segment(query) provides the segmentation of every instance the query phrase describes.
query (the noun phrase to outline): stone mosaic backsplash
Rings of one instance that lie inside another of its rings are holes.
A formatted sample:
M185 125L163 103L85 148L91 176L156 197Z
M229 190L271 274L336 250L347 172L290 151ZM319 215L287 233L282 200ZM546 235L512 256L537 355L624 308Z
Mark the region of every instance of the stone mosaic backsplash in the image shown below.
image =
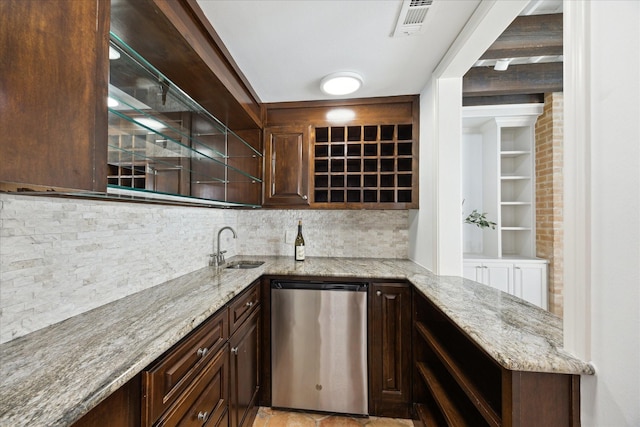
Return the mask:
M228 231L222 234L222 244L228 258L236 254L251 255L292 255L298 219L302 218L307 257L336 257L406 258L408 253L408 211L348 210L241 210L197 208L0 194L0 344L92 309L204 267L208 264L217 230L226 225L234 227L238 234L236 241Z
M206 266L212 249L214 231L225 225L236 226L236 212L228 210L192 208L1 194L0 202L0 342L5 342L123 297L156 285ZM235 245L228 244L229 257L235 253Z
M237 253L245 255L261 255L294 256L294 242L297 232L298 220L302 220L306 256L313 257L408 258L408 211L404 210L277 210L263 209L254 211L239 211L238 216L238 226L241 231L238 240Z

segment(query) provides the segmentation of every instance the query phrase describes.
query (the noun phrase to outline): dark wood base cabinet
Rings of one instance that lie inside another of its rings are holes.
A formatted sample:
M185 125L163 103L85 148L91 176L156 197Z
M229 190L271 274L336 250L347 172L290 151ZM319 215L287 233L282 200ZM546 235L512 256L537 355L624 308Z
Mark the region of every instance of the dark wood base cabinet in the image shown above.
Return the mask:
M228 391L228 349L226 345L228 337L228 319L227 310L222 310L210 318L148 368L142 372L142 387L143 393L142 426L154 426L159 419L159 425L182 425L181 421L187 414L183 412L192 406L195 413L195 418L207 419L214 414L214 408L226 407ZM200 406L194 406L203 390L211 391L211 387L215 387L215 394L219 397L216 401L200 402ZM217 417L223 414L218 411Z
M259 388L259 345L258 347L260 329L259 324L259 310L256 310L230 339L231 353L230 358L231 386L229 405L230 409L230 422L229 427L244 427L251 426L258 409L256 404Z
M73 427L140 427L141 411L141 376L139 373L128 382L109 396L100 404L94 408L73 424Z
M143 372L143 426L221 426L238 427L251 425L257 411L256 401L259 388L259 344L260 288L257 281L172 349L149 370ZM197 366L200 360L210 360L203 369ZM146 376L154 380L145 382Z
M158 426L222 426L227 418L228 404L229 375L228 374L229 358L228 343L218 351L210 362L189 386L186 392L182 394L172 407L153 425Z
M258 409L257 404L260 374L260 288L256 282L204 322L134 378L75 423L74 427L202 426L239 427L252 425Z
M579 426L579 375L571 375L514 371L506 369L498 364L480 348L442 312L418 292L414 290L414 325L413 332L414 354L414 413L417 425L432 426L521 426Z
M369 286L369 415L414 419L415 426L463 426L520 427L557 426L576 427L580 425L580 376L575 375L514 371L502 367L427 298L409 283L400 281L375 281ZM251 427L259 405L271 406L270 289L270 277L262 277L150 366L80 420L75 426L137 426L141 425ZM298 277L302 280L327 280L319 277Z
M369 290L369 386L370 392L369 411L371 415L388 417L409 418L411 406L411 384L410 379L411 367L411 286L406 283L372 283Z

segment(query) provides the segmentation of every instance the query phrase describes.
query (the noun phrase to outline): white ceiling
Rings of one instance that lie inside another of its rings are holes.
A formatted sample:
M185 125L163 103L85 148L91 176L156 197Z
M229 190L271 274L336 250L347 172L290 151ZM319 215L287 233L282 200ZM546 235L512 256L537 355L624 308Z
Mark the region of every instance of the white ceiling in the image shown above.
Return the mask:
M432 72L479 3L479 0L435 0L430 8L421 32L415 35L395 38L391 37L403 0L197 0L200 6L262 102L274 102L331 99L319 89L320 80L326 75L338 71L356 71L364 78L364 87L346 98L418 94L424 88Z
M333 99L319 90L320 80L328 74L340 71L358 72L364 78L364 84L360 91L342 98L403 95L420 93L434 70L480 2L480 0L434 0L429 10L421 32L410 36L392 37L403 0L197 0L200 6L262 102L274 102ZM521 14L557 13L562 11L562 0L532 0Z

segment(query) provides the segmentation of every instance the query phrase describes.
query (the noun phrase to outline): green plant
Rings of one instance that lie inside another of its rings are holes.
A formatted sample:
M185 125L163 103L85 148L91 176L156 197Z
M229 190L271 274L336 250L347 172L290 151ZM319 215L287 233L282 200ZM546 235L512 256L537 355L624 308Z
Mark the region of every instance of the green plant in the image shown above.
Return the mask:
M480 228L487 228L496 229L496 223L488 220L486 217L486 213L480 213L475 209L465 218L464 222L468 224L473 224Z

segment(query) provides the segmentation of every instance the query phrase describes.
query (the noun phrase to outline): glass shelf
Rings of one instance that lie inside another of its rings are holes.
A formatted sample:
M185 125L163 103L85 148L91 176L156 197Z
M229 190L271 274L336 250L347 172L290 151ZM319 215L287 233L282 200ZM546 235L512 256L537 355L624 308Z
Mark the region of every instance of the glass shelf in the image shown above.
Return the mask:
M149 193L157 193L158 198L172 196L196 199L195 203L201 204L203 199L223 202L225 207L230 200L234 200L233 204L241 206L256 204L236 202L244 196L231 193L244 185L260 185L262 181L259 175L262 153L219 121L115 35L111 33L111 51L117 52L118 59L110 59L110 73L108 119L109 124L108 161L108 183L112 194L115 188L121 193L125 190L144 192L143 198L150 198Z

